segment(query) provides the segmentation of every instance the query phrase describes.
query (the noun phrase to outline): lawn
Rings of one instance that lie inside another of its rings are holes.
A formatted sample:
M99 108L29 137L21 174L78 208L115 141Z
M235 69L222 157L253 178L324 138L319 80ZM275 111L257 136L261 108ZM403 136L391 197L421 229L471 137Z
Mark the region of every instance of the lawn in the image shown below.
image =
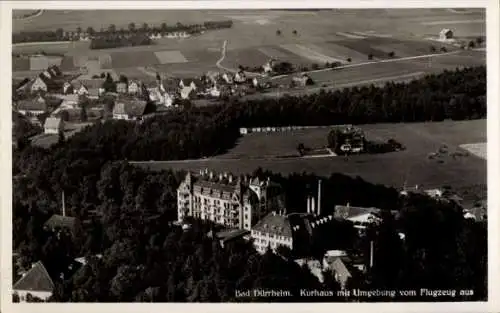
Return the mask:
M435 152L446 143L450 152L459 149L459 145L486 141L486 119L476 121L403 124L382 124L362 126L368 139L383 139L393 138L406 146L406 151L383 154L352 156L348 158L340 157L316 158L270 158L278 154L294 153L297 145L300 141L312 148L317 148L326 143L327 129L308 130L298 133L281 133L249 135L243 137L235 147L225 155L205 160L154 162L144 162L139 165L156 170L171 168L197 171L203 168L211 168L217 171L229 171L237 174L250 172L259 167L286 174L294 172L313 172L320 175L329 175L336 172L360 177L368 181L401 188L405 181L409 185L419 184L424 187L436 187L447 185L457 188L479 184L486 184L487 169L485 160L472 155L458 158L444 157L439 161L428 158L429 153Z

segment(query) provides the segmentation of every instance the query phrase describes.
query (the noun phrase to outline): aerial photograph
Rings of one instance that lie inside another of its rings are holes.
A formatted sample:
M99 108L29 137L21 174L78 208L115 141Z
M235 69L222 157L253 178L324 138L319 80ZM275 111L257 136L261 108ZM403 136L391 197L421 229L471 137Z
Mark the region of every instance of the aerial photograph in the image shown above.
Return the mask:
M12 283L9 296L13 303L40 302L148 303L193 302L488 302L486 34L486 8L381 8L377 9L83 10L26 9L12 11Z

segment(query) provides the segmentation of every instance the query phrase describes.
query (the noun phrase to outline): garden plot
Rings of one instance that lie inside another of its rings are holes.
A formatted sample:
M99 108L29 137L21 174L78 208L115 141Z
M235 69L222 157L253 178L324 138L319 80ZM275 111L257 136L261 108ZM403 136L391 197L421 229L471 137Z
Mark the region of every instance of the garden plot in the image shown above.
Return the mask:
M335 56L337 58L342 60L346 60L351 57L351 62L355 63L360 62L365 62L368 60L368 56L355 50L351 49L340 44L337 44L337 42L329 42L322 44L325 50L331 51L330 54Z
M160 63L157 58L154 52L148 51L134 51L132 52L115 52L111 53L112 63L112 68L123 68L152 65Z
M354 50L358 52L367 56L371 54L374 58L382 59L386 59L389 58L386 52L376 49L372 46L375 43L371 41L361 40L345 40L341 41L335 42L337 44L345 47L349 49Z
M278 59L278 60L287 58L287 55L281 51L272 47L261 47L257 49L259 50L258 51L264 54L270 58Z
M180 63L185 63L189 61L185 58L185 57L180 51L174 50L167 50L165 51L159 51L154 53L156 57L159 61L161 64Z

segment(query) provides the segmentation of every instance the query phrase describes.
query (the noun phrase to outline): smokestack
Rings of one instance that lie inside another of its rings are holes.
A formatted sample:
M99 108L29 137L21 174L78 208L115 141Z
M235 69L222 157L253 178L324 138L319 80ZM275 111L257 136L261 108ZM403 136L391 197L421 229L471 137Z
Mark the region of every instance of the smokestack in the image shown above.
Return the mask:
M62 216L66 217L64 216L66 216L65 205L65 198L64 191L62 191Z
M316 215L315 208L315 201L314 197L311 197L311 213L314 215Z
M317 208L317 212L319 217L321 214L321 180L322 179L318 180L318 197L317 202L318 200Z
M370 268L374 267L373 266L374 250L373 241L370 241Z

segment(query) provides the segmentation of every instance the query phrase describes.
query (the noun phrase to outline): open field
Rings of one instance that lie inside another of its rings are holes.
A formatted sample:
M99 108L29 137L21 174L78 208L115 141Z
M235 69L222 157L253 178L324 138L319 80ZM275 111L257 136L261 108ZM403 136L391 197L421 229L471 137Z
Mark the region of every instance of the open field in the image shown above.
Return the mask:
M88 66L88 58L96 58L98 62L90 62L94 72L105 69L120 72L137 73L137 79L149 79L150 75L144 68L182 77L197 76L206 71L217 69L216 63L221 57L221 49L223 42L227 41L226 56L220 63L223 68L236 69L238 65L251 66L261 66L272 57L300 66L311 67L312 63L341 62L349 65L367 62L369 54L373 54L375 61L388 59L388 53L393 51L397 57L407 57L429 53L431 44L439 48L442 44L426 40L431 36L436 36L443 27L451 27L459 38L474 38L485 33L484 10L468 9L457 11L445 9L429 9L347 10L292 11L268 10L226 10L184 11L180 10L160 11L145 10L141 11L43 11L41 15L27 21L13 20L13 31L26 30L54 30L60 27L66 30L72 30L78 26L84 29L91 25L94 29L106 28L112 23L118 29L134 22L139 25L145 22L151 25L202 22L212 20L233 19L233 28L213 31L185 39L159 39L155 45L98 50L89 50L89 42L20 44L13 46L13 53L33 54L42 50L48 54L54 53L66 55L60 62L62 70L73 71L82 66ZM16 59L13 63L14 76L21 77L26 74L36 74L24 59ZM440 70L469 62L466 57L448 64L437 63L433 66ZM399 73L387 73L388 77L399 76ZM338 79L333 77L323 79L329 81ZM448 52L456 48L448 45ZM418 65L414 72L421 72ZM383 65L387 68L395 68L391 65ZM420 64L420 60L409 62ZM361 73L366 69L355 69ZM279 28L281 35L275 33Z
M408 185L418 184L424 187L433 187L449 185L455 188L477 184L486 184L486 161L473 155L458 158L444 157L442 163L428 158L428 154L436 151L445 143L450 151L456 151L461 144L486 142L486 120L457 122L448 121L437 123L391 124L363 125L367 138L378 139L393 138L408 147L406 151L383 154L352 156L347 159L343 157L311 158L273 158L269 156L294 151L299 141L310 147L325 145L328 129L316 129L295 133L252 134L242 137L237 146L225 155L203 160L169 161L163 162L139 162L138 165L156 170L168 168L198 170L203 168L240 173L250 172L259 167L286 174L293 172L313 172L320 175L329 175L335 172L353 176L359 176L367 181L399 187L406 181Z

